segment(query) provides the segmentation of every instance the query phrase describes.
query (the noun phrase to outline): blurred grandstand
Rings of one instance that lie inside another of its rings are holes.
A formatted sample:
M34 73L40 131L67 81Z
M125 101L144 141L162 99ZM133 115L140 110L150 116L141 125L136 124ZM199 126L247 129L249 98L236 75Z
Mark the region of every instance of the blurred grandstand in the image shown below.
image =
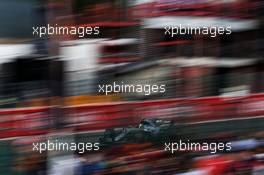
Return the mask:
M264 97L263 10L264 5L261 0L139 0L84 0L40 0L36 1L2 0L0 4L0 113L0 174L86 174L203 174L251 174L258 175L264 173L263 152ZM99 152L77 155L71 152L53 152L40 155L32 152L31 144L36 140L61 138L70 141L80 142L85 141L96 141L102 136L105 129L126 127L138 124L142 119L157 118L172 120L181 126L180 134L182 138L203 141L219 140L235 142L238 149L231 152L213 155L203 152L179 152L174 156L163 151L163 147L150 143L125 144L104 149ZM86 36L81 39L74 35L66 36L51 35L40 38L32 35L32 26L44 26L48 24L57 24L63 26L100 26L100 36ZM221 35L214 38L204 35L179 35L172 37L164 35L164 26L184 24L195 26L232 26L232 35ZM98 93L98 85L122 82L129 84L166 84L166 92L162 94L153 93L147 96L140 93L113 93L107 96Z

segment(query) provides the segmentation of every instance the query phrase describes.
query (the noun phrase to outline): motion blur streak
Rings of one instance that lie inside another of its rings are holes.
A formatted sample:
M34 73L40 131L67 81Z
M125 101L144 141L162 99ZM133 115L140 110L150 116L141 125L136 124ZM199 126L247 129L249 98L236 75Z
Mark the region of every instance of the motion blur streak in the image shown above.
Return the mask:
M204 175L227 175L231 174L264 175L264 170L264 52L264 2L260 0L98 0L1 0L0 5L0 175L76 175L145 174L186 175L191 174ZM179 141L207 145L228 145L228 150L222 148L213 154L203 149L185 150L173 149L173 153L164 150L164 143L178 143ZM57 139L66 145L72 143L76 149L46 149L40 153L32 150L35 143L56 143ZM92 152L89 146L84 147L88 143L97 143L101 148ZM103 88L98 92L101 85L113 85L113 90ZM129 86L129 91L117 90L124 86ZM131 91L130 87L137 87L140 89ZM121 83L120 87L115 87L115 82ZM57 33L57 27L64 31ZM151 93L143 89L147 86ZM76 145L83 146L80 150Z

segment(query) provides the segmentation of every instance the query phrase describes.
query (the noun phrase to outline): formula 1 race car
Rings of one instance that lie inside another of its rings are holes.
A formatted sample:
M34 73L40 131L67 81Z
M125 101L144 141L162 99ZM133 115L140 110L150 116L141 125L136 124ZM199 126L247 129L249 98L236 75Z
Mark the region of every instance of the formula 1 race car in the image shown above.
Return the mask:
M105 130L103 138L99 139L101 143L134 143L151 142L157 140L162 140L165 138L171 137L171 136L175 135L175 126L173 122L171 121L164 120L158 119L143 119L138 126L134 127L132 126L120 129L107 129Z
M170 128L174 125L172 121L157 119L145 119L140 122L139 127L141 129L153 136L157 136L159 135L166 134L165 132L169 130L167 129L172 129Z

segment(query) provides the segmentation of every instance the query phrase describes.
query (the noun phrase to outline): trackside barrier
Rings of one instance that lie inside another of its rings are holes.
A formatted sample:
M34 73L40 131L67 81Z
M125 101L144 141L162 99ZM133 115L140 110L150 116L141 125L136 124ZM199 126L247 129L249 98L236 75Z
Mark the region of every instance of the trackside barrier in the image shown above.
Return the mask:
M19 136L34 135L38 135L47 133L51 125L50 124L50 119L49 108L47 107L40 107L38 108L19 108L21 109L16 108L14 109L0 110L0 138L15 137Z
M241 118L247 118L264 117L264 93L238 97L209 97L190 99L170 99L160 100L142 101L122 102L103 104L96 104L77 106L68 106L62 108L63 114L60 120L64 128L70 128L75 131L88 131L101 130L107 128L120 127L139 124L137 123L144 118L160 118L169 119L179 123L192 123L208 121L223 120ZM17 109L0 110L0 138L16 137L19 136L44 134L48 133L50 129L54 128L54 121L52 118L52 112L51 107L40 107L38 108L21 108Z

